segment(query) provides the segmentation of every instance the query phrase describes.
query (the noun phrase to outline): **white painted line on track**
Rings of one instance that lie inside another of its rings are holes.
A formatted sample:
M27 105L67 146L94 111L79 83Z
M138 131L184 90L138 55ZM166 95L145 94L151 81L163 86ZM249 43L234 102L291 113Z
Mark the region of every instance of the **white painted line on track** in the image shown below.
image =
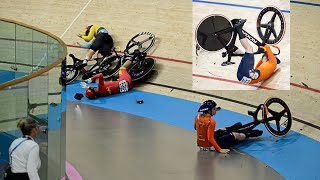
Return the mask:
M60 37L61 39L65 34L70 28L78 18L83 12L90 3L92 0L89 0L87 3L80 12L75 18L64 32Z

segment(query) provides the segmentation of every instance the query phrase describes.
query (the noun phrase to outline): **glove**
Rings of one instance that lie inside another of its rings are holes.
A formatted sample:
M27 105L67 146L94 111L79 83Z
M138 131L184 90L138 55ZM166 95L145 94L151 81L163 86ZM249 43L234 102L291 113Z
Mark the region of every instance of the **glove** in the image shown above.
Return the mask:
M82 88L89 88L90 86L85 82L81 82L80 84Z
M87 83L92 83L92 79L90 78L87 79L83 81Z

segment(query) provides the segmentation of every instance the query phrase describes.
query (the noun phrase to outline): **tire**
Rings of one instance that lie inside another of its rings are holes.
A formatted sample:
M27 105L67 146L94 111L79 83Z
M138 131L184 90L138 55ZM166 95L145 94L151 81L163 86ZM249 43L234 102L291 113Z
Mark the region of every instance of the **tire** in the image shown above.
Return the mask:
M270 98L264 103L264 105L267 108L268 112L266 113L263 113L263 119L266 119L268 114L268 113L272 114L274 119L285 117L287 118L286 124L284 126L286 127L282 130L278 130L273 128L274 125L269 122L271 121L266 121L264 124L266 128L273 136L280 137L287 135L287 134L291 128L292 124L292 117L291 112L289 108L286 103L282 100L278 98L274 97ZM279 112L274 112L276 113L271 112L271 108L270 110L269 108L271 104L276 104L281 105L281 106L284 110L282 111L286 113L286 115L282 114L284 115L280 116L281 113ZM265 110L263 111L265 112Z
M66 83L67 85L74 81L79 75L80 73L80 71L75 69L73 65L67 65L66 68ZM70 74L74 74L72 75L69 77L68 77Z
M285 33L286 27L286 23L285 18L281 10L273 6L268 6L261 10L261 11L258 16L257 21L257 31L259 36L265 44L278 44L282 39ZM269 22L262 23L263 16L267 13L274 13L272 18L271 18ZM280 30L278 29L274 29L274 25L275 19L276 18L280 20ZM264 28L267 30L264 32L262 32L262 28ZM271 34L272 34L274 38L272 39L270 38ZM271 27L267 24L270 23L273 25ZM272 32L272 29L276 30ZM269 35L269 36L266 35L270 34ZM266 32L268 31L269 33Z
M112 56L103 62L101 64L98 71L100 71L97 73L102 73L105 78L108 78L114 75L120 69L121 65L121 60L122 56Z
M129 73L131 75L132 79L133 82L138 81L145 77L146 75L150 73L151 69L152 71L156 63L155 59L151 58L146 58L143 63L144 63L143 66L143 71L142 73L137 75L135 71L135 67L130 68ZM136 64L135 66L137 66Z

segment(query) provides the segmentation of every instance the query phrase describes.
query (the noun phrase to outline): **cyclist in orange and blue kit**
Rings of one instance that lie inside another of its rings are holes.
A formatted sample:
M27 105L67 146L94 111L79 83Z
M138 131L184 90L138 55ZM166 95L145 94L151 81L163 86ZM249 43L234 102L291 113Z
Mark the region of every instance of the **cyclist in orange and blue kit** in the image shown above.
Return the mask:
M239 65L237 73L237 77L240 82L244 84L252 84L260 82L267 79L273 74L277 67L278 62L271 49L269 45L266 45L258 48L262 48L266 53L266 56L263 56L258 63L254 69L254 65L255 63L253 49L248 40L245 36L242 31L242 27L246 21L247 20L239 19L234 23L234 27L239 37L241 45L245 48L245 53Z
M202 113L196 116L194 124L194 128L197 133L197 144L200 149L205 150L213 150L213 147L217 152L224 153L230 153L228 147L232 146L238 142L242 141L250 137L257 137L262 135L263 131L259 130L249 130L242 133L236 132L232 132L232 129L235 129L235 127L240 127L243 125L239 122L232 126L220 129L216 131L216 121L212 118L221 108L217 106L216 102L211 100L207 100L201 105L198 111Z

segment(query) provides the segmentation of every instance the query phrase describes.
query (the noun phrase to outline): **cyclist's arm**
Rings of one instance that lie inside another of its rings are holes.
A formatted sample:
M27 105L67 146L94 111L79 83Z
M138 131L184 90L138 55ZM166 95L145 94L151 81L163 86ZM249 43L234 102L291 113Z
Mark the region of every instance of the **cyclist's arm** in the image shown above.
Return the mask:
M273 53L269 45L267 45L265 46L267 57L268 57L268 61L272 64L277 65L277 61L274 54Z
M85 44L80 44L80 47L88 49L90 48L92 44L90 43L83 43Z
M88 36L83 35L82 38L83 39L87 42L91 41L93 39L96 29L96 25L93 25L90 29Z
M100 85L104 85L104 78L102 73L100 73L96 75L91 78L92 82L93 81L97 79L99 79L99 83L98 81L100 87Z
M197 120L199 116L198 114L195 118L194 125L194 130L196 130Z
M211 145L214 146L215 150L219 152L221 151L221 149L219 145L217 143L214 138L214 132L216 124L216 122L215 121L211 119L210 122L210 124L208 128L208 134L207 132L208 138L208 139Z

